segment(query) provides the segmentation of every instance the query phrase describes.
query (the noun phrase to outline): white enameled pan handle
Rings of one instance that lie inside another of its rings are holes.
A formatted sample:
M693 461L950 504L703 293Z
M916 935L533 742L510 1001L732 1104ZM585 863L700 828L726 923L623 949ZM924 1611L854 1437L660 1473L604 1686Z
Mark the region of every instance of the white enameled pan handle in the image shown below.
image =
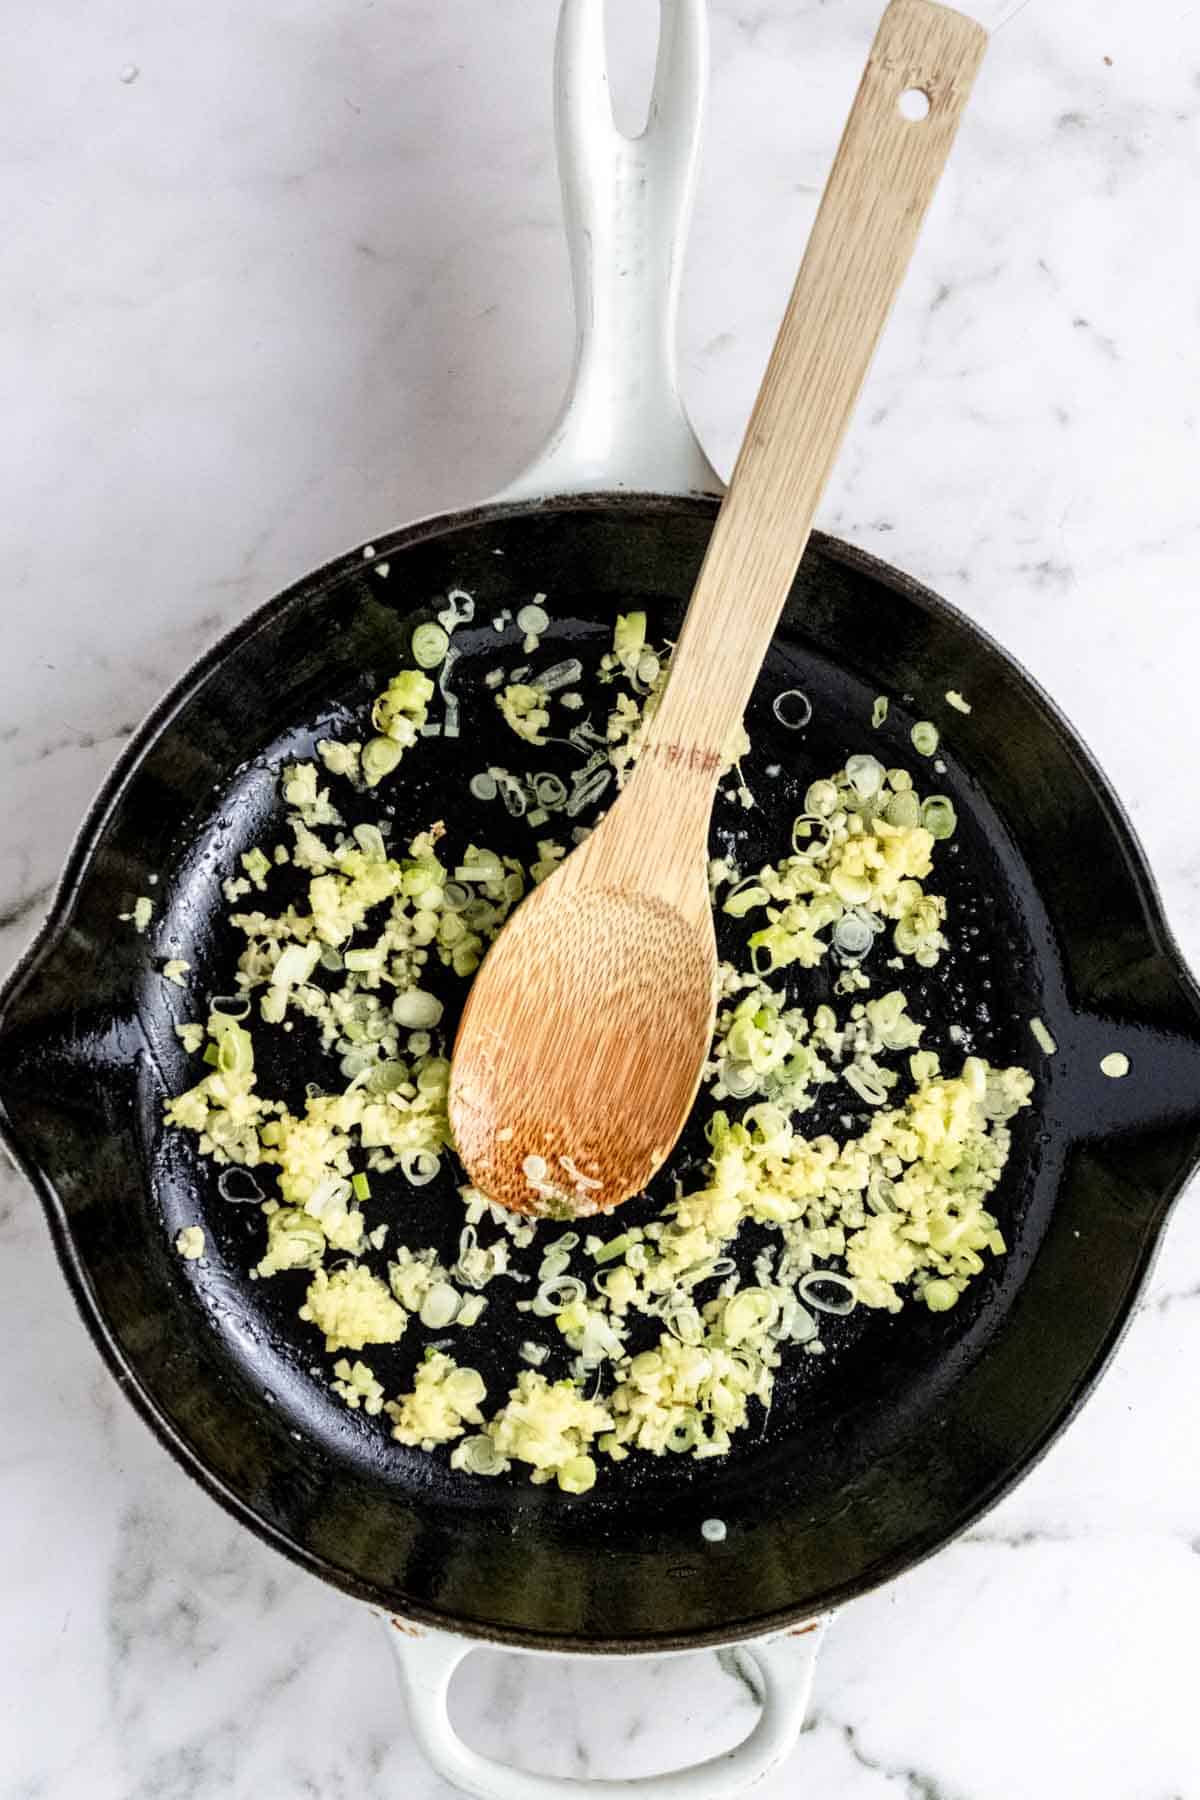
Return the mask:
M707 0L660 0L660 39L649 119L642 135L630 139L617 129L612 112L605 43L604 0L562 0L555 63L556 138L576 314L575 358L566 398L549 440L531 465L496 498L505 500L577 493L623 491L720 494L722 486L692 431L677 385L676 326L681 272L695 183L707 85Z
M707 86L707 0L660 0L660 40L647 129L634 140L618 131L611 113L602 0L562 0L555 68L556 135L576 317L575 361L562 409L546 444L531 465L496 498L506 500L598 492L723 493L723 485L696 439L678 390L676 344L679 286L695 184ZM483 1800L735 1800L788 1757L802 1729L825 1619L791 1633L737 1647L755 1665L762 1694L762 1713L748 1737L730 1752L684 1769L637 1779L576 1780L516 1770L474 1751L459 1738L448 1716L448 1693L454 1673L476 1642L391 1619L388 1625L415 1736L432 1768L450 1785Z
M754 1664L762 1694L762 1714L746 1739L729 1752L692 1766L659 1775L629 1779L574 1779L516 1770L471 1750L455 1732L446 1708L449 1689L456 1668L478 1644L470 1640L393 1620L387 1622L415 1735L429 1763L445 1782L477 1800L733 1800L779 1766L793 1750L803 1725L817 1653L827 1620L821 1619L792 1633L736 1647Z

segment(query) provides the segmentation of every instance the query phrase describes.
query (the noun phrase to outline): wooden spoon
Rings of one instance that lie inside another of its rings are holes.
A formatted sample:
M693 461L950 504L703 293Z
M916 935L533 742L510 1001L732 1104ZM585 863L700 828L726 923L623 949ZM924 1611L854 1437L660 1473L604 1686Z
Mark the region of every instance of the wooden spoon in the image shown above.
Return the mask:
M708 831L715 788L808 539L812 521L874 350L907 266L988 41L982 27L930 0L892 0L876 37L674 654L667 686L630 781L597 829L515 912L476 974L458 1032L448 1100L454 1141L473 1181L489 1198L515 1210L560 1218L608 1210L641 1189L668 1156L691 1110L714 1029L717 963L707 872Z

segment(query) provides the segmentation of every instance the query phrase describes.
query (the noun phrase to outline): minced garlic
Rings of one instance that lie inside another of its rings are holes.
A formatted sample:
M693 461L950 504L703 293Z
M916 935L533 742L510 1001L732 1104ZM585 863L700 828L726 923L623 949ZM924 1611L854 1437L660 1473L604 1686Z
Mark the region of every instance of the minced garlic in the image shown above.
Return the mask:
M522 1370L506 1404L487 1423L483 1433L504 1465L513 1460L530 1465L534 1484L555 1480L566 1492L583 1493L595 1483L595 1464L587 1449L598 1434L612 1427L613 1419L606 1405L585 1398L572 1382L553 1382L535 1370Z
M358 1359L352 1363L346 1358L341 1358L334 1365L334 1379L330 1384L351 1410L361 1409L370 1416L378 1415L382 1411L384 1403L384 1389L369 1366Z
M506 722L517 736L534 745L543 745L550 720L546 691L537 685L510 683L496 697L496 702Z
M328 1273L323 1269L316 1270L299 1317L311 1322L325 1334L326 1350L360 1350L368 1344L388 1344L397 1342L403 1334L408 1321L408 1315L391 1296L383 1282L358 1263Z
M144 934L149 925L153 915L154 903L150 897L142 895L136 898L131 910L117 915L122 922L131 922L138 934Z
M485 1398L486 1387L482 1377L474 1369L458 1367L450 1356L439 1352L429 1357L416 1371L413 1391L396 1402L388 1402L384 1409L393 1422L392 1437L401 1443L420 1446L427 1450L461 1436L466 1424L479 1424L483 1418L478 1404Z

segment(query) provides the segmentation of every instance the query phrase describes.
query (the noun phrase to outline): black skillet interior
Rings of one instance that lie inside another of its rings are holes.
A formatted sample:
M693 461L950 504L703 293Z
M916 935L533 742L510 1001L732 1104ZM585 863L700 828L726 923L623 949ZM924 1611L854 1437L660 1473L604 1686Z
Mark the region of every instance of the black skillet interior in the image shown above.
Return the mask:
M643 604L655 635L672 635L704 550L712 503L631 499L488 510L413 527L329 567L260 612L205 660L161 707L111 778L76 850L52 919L0 1009L0 1104L13 1148L37 1182L83 1315L131 1396L185 1466L248 1525L335 1584L407 1615L514 1642L608 1649L727 1640L805 1616L878 1583L942 1544L1017 1479L1079 1403L1119 1336L1171 1201L1200 1151L1200 998L1169 940L1141 854L1099 770L1031 681L955 612L901 577L827 539L811 545L750 712L752 810L718 799L713 846L748 866L781 853L806 784L866 748L953 796L962 825L939 870L953 916L953 953L910 988L930 1043L1036 1068L1036 1108L1020 1118L998 1208L1011 1247L949 1315L858 1313L824 1328L825 1356L795 1356L772 1405L720 1463L632 1457L580 1500L514 1478L481 1482L390 1442L380 1423L346 1411L315 1374L317 1337L296 1319L304 1277L248 1282L262 1228L256 1209L221 1201L212 1170L160 1124L162 1096L195 1078L171 1027L203 1009L156 973L166 956L187 958L195 996L227 988L232 940L218 883L276 814L278 764L349 728L406 654L412 625L458 586L478 608L453 674L464 732L416 750L392 788L398 835L444 818L451 839L529 854L535 832L467 792L472 773L511 754L483 676L522 660L514 628L498 636L491 616L544 591L553 620L539 662L607 644L616 611ZM373 1219L394 1218L394 1238L451 1248L462 1216L449 1179L416 1197L375 1182ZM471 1351L498 1393L527 1323L494 1287ZM300 1032L262 1084L293 1099L322 1063ZM932 773L911 750L909 726L926 715L942 724L944 772ZM771 698L792 687L811 697L811 726L788 732L773 717ZM369 1358L393 1392L419 1352L413 1331L404 1345ZM200 1218L208 1236L208 1260L186 1265L171 1248L177 1228ZM141 892L157 899L145 939L116 919ZM1046 1060L1028 1033L1031 1014L1045 1019L1060 1052ZM1099 1058L1117 1048L1131 1058L1125 1080L1104 1078ZM792 991L811 1000L828 992L831 974L801 976ZM661 1203L657 1193L606 1224L612 1232ZM699 1526L713 1516L728 1525L724 1543L706 1543ZM891 695L887 724L871 731L872 700ZM969 717L945 706L950 687L974 700ZM724 924L730 949L745 929Z

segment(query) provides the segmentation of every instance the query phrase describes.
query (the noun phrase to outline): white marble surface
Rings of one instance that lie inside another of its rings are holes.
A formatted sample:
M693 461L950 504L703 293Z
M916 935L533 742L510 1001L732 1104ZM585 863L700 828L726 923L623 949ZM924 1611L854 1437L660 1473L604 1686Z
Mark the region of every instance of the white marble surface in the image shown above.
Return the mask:
M553 416L571 335L551 142L549 69L555 0L140 0L42 0L8 33L0 66L0 200L4 377L3 656L0 660L0 961L10 962L35 926L80 813L131 726L194 653L303 569L403 518L482 497L514 472ZM1184 949L1200 959L1200 829L1187 778L1196 750L1197 365L1200 360L1200 14L1179 0L1034 0L997 35L959 150L823 516L824 524L927 579L1001 636L1063 703L1111 771L1147 844ZM0 1176L0 1594L0 1793L8 1800L232 1800L444 1795L412 1745L373 1617L259 1547L185 1480L119 1398L73 1314L32 1197L8 1170ZM1194 1193L1178 1209L1147 1301L1099 1394L1043 1466L971 1537L837 1621L818 1672L813 1721L790 1766L762 1792L873 1800L1200 1800L1193 1670L1200 1597L1200 1210ZM876 12L876 0L714 0L712 111L681 325L686 394L715 461L728 468ZM715 1661L598 1673L477 1655L461 1678L457 1712L478 1743L539 1769L635 1773L732 1740L750 1721L750 1697ZM619 15L645 35L645 0L627 0Z

